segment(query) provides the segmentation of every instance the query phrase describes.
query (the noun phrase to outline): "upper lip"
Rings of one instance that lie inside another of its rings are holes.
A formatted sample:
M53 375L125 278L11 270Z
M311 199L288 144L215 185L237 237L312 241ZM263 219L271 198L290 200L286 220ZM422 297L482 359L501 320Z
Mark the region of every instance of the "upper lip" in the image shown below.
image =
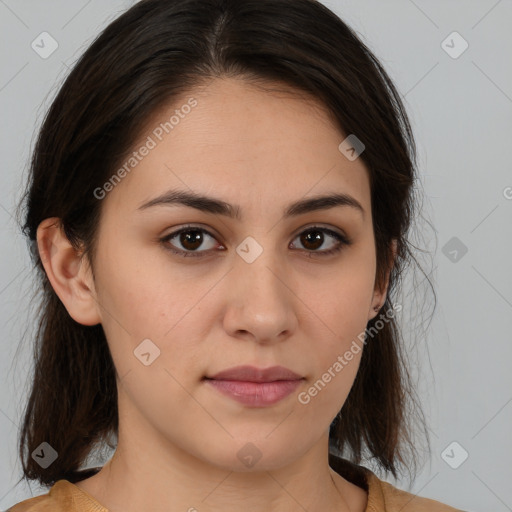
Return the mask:
M289 369L282 366L275 366L263 369L252 366L245 365L230 368L222 371L210 377L206 377L207 379L224 380L231 380L253 382L269 382L283 380L298 380L303 378L301 376Z

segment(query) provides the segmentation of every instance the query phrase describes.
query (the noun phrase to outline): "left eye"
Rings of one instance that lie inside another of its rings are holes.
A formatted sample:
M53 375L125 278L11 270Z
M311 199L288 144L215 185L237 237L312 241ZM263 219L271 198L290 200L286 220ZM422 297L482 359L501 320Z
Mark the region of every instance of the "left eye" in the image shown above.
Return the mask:
M204 242L204 235L214 240L216 239L205 229L196 227L185 227L168 235L161 240L165 245L165 247L173 253L184 257L193 256L195 257L202 256L202 253L208 252L215 246L214 242L210 247L205 250L197 250ZM340 251L346 245L350 245L351 242L343 235L330 229L323 227L312 227L302 232L296 237L305 248L306 252L315 253L319 255L328 255ZM336 243L331 244L329 248L319 251L318 248L324 246L326 234L328 238L335 239ZM171 241L177 238L183 249L175 248L176 247Z
M331 244L330 248L320 251L314 250L311 252L318 252L322 255L328 255L340 251L345 245L349 246L350 242L345 236L340 233L334 231L327 228L317 227L312 227L302 232L299 236L301 242L310 253L310 249L316 249L324 245L326 235L335 241L334 245Z

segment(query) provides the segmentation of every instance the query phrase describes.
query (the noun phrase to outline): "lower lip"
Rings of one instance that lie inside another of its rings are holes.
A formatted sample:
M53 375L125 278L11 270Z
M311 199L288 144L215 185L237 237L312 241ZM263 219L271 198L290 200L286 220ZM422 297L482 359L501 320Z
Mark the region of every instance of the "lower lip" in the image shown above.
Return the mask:
M241 381L206 379L205 380L223 394L228 396L243 404L256 407L262 407L271 405L276 403L292 393L302 383L303 379L282 381L265 382L261 383Z

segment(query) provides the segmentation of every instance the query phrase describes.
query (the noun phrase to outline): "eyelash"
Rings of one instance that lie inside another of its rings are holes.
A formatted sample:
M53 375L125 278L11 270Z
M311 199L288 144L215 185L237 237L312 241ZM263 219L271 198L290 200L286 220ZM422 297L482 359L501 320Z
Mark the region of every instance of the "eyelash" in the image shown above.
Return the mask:
M328 228L317 226L312 226L296 235L298 236L305 233L319 231L327 234L336 239L339 243L332 249L322 251L308 250L303 250L306 252L311 254L307 257L317 256L318 255L322 257L331 255L340 252L345 246L349 246L352 242L345 236ZM183 257L203 257L204 253L210 252L210 250L202 251L186 251L175 249L168 242L183 232L196 231L204 233L215 239L215 237L208 231L206 229L193 226L186 226L171 233L159 240L164 244L165 249L176 255Z

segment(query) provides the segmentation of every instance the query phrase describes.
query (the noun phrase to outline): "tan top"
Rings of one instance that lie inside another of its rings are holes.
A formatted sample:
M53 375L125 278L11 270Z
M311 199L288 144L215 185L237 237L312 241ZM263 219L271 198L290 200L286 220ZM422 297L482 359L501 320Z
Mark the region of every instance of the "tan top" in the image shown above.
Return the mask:
M381 480L371 471L330 454L329 459L330 466L343 477L366 490L368 494L368 500L365 512L462 512L462 511L429 499L421 498L409 493L400 490L388 483ZM86 492L67 480L58 480L50 489L48 493L25 500L9 508L6 512L110 512Z

